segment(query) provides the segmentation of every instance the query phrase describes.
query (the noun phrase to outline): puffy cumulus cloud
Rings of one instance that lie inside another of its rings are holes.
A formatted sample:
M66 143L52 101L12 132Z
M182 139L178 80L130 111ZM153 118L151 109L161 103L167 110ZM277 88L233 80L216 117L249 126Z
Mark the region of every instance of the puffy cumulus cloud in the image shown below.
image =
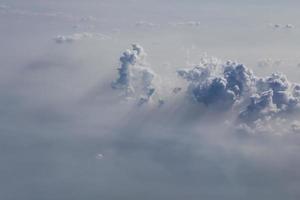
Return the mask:
M120 66L118 69L118 73L119 77L112 84L112 88L117 89L122 91L122 95L129 99L138 99L139 104L143 104L149 101L155 95L156 89L153 83L156 75L149 67L147 67L145 59L147 54L146 54L141 46L137 44L133 44L131 49L125 51L120 58Z
M280 115L284 113L291 113L295 112L299 110L299 100L300 102L299 93L299 85L288 81L285 75L276 73L275 73L270 76L271 77L261 78L256 79L256 92L251 98L251 103L247 106L246 110L241 113L240 117L244 119L251 120L255 120L262 117L266 117L276 115Z
M174 81L173 86L169 87L170 92L167 96L167 102L177 96L184 96L188 100L204 106L211 110L226 112L233 112L237 121L253 127L258 127L263 123L269 123L273 119L286 115L291 115L298 112L300 98L300 85L290 82L285 75L278 73L274 73L266 77L258 77L248 68L245 65L230 61L223 63L219 59L213 58L203 58L197 66L190 68L177 70L178 76L187 82L186 88L180 86ZM111 86L116 89L120 89L126 98L131 98L138 99L142 103L148 102L156 93L156 89L154 85L155 73L147 67L145 67L145 54L143 48L138 45L133 45L132 49L125 51L120 59L121 64L118 70L119 76L117 80ZM158 88L164 87L163 83ZM186 91L185 94L180 91Z
M99 33L81 32L83 33L77 33L70 35L59 35L54 38L54 42L58 44L70 43L74 43L74 42L86 39L94 39L103 40L110 39L110 37Z
M207 66L198 66L189 70L178 70L178 74L189 82L188 89L188 94L193 97L194 100L207 106L225 109L236 107L240 109L239 118L251 122L260 118L293 111L299 107L299 85L289 82L285 75L278 73L273 73L271 76L262 78L255 76L253 72L245 66L241 64L237 64L233 62L228 62L225 64L211 63ZM243 106L247 105L245 109Z
M225 65L223 65L217 62L205 63L190 70L178 70L178 74L189 82L188 91L193 98L198 102L202 103L208 106L212 106L225 109L232 107L236 101L243 97L247 95L253 87L252 87L254 80L254 76L251 70L250 70L243 65L228 61Z

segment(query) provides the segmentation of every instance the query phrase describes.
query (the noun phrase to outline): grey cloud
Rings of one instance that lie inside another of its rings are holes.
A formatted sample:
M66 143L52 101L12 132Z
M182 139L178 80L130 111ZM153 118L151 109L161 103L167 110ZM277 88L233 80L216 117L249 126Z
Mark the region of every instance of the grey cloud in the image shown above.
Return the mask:
M240 99L248 95L253 90L253 86L255 79L252 71L251 71L243 65L234 63L229 61L224 65L218 63L214 63L207 66L200 66L196 67L191 70L178 70L178 74L189 82L188 91L195 100L208 106L214 106L218 105L218 109L219 108L227 109L231 107Z
M275 113L289 112L299 107L299 86L296 84L290 83L283 74L275 73L269 77L261 78L255 76L251 70L241 64L227 62L225 65L215 65L207 67L196 67L190 70L179 70L178 74L189 82L188 92L195 100L208 106L216 107L226 109L232 108L236 104L242 105L248 102L250 102L244 111L242 109L240 116L241 119L253 121L264 116L270 116Z

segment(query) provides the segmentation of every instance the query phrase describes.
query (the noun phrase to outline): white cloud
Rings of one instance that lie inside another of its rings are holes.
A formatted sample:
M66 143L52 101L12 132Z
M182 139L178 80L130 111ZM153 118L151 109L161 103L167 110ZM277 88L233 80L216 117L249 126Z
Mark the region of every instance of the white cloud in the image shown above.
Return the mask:
M87 39L96 39L103 40L110 39L110 37L102 34L97 33L83 32L81 33L77 33L70 35L59 35L54 38L54 41L59 44L67 43L71 43L82 40Z
M101 160L104 158L104 155L100 153L98 155L97 153L96 159Z
M296 27L292 24L287 24L286 23L285 28L292 29Z
M291 128L293 132L299 134L300 132L300 121L295 121L291 124Z
M178 27L184 26L197 27L201 26L201 22L199 21L184 21L180 22L175 22L169 23L171 26Z

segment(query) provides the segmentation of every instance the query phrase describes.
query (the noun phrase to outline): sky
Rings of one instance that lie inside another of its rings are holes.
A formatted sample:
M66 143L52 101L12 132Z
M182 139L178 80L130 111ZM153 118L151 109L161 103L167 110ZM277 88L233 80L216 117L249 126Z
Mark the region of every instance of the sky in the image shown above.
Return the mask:
M295 200L300 198L300 161L298 153L300 149L300 46L299 1L291 0L144 0L0 0L0 95L0 200L85 200L184 200L244 199L273 200L282 199Z

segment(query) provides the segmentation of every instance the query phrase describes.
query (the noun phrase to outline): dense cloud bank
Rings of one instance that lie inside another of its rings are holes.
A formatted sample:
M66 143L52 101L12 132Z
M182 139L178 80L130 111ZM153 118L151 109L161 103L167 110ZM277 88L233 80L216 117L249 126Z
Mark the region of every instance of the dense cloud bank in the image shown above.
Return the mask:
M218 112L230 112L235 115L234 119L245 127L251 126L255 128L263 121L265 122L271 119L281 119L282 116L285 119L297 114L299 109L300 95L300 85L289 81L285 75L280 73L274 73L269 76L263 77L258 77L248 68L245 65L230 61L224 63L215 58L206 58L201 60L200 64L191 68L177 70L177 75L188 83L182 87L177 87L177 83L174 81L173 86L168 89L173 91L163 101L159 97L165 95L158 92L154 86L156 75L146 64L145 60L146 54L140 45L133 45L132 50L128 50L124 52L120 59L121 64L118 70L119 76L117 80L111 84L113 88L121 90L126 99L133 99L140 105L146 102L153 103L160 106L164 103L176 98L175 94L185 92L183 95L191 104L198 104L205 107L210 110L214 110ZM156 87L163 88L164 84L160 82ZM153 96L158 96L154 101L149 101Z

